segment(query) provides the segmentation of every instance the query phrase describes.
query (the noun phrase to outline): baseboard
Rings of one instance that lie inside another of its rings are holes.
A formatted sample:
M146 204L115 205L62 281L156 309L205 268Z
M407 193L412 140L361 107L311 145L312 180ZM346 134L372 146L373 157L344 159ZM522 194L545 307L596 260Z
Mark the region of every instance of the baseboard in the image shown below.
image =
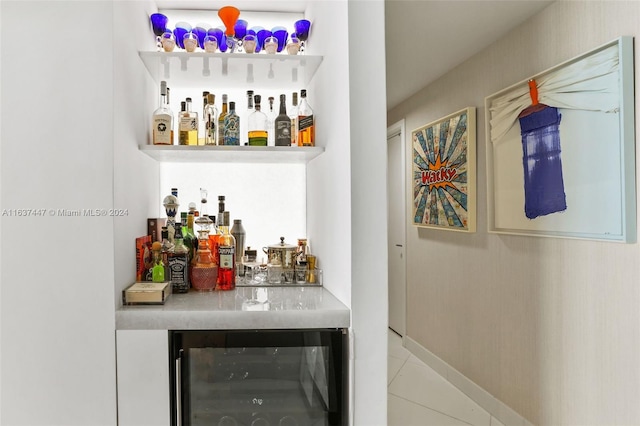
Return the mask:
M506 426L534 426L533 424L478 385L414 340L405 335L403 339L403 345L415 356L432 368L448 381L469 397L490 414Z

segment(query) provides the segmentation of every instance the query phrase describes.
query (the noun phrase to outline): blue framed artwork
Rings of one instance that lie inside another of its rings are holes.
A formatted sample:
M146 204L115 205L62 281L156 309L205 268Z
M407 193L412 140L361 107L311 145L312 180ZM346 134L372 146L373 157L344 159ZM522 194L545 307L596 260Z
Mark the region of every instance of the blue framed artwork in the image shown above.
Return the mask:
M476 200L476 172L475 168L476 158L476 109L469 107L412 131L412 175L413 225L436 229L466 232L475 232Z
M636 242L635 150L633 37L622 37L531 77L486 98L488 232L493 233L629 242Z

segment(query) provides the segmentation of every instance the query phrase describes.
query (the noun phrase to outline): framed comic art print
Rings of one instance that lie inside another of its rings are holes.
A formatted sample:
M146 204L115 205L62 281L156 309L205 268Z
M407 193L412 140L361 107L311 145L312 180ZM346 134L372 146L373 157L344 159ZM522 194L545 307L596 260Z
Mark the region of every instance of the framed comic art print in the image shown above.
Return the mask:
M412 174L413 224L420 227L465 232L475 232L476 216L476 108L469 107L412 131Z

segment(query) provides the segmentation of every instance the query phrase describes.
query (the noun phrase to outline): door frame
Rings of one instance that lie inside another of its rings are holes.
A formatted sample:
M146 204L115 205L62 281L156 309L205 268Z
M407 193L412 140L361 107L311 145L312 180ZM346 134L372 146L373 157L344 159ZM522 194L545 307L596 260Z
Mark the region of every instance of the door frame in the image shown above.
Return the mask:
M404 223L402 227L403 231L402 240L403 238L404 258L404 274L405 278L404 282L405 290L404 294L405 296L402 302L402 306L404 327L402 338L404 339L407 333L407 320L408 318L407 311L407 229L406 223L407 215L407 170L406 166L407 156L407 146L405 120L404 118L387 127L387 146L388 148L389 139L399 134L402 151L403 155L401 157L401 169L403 170L402 179L402 192L401 196L403 207ZM387 209L389 202L387 199ZM387 162L388 160L388 153L387 155Z

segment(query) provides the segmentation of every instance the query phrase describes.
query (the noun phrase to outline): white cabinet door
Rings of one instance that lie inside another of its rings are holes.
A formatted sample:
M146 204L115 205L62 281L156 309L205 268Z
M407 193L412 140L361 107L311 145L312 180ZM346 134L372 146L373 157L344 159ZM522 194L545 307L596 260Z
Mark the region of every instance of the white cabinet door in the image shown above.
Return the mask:
M117 380L118 422L119 426L170 426L169 347L168 340L168 330L117 330L116 335L117 359Z

